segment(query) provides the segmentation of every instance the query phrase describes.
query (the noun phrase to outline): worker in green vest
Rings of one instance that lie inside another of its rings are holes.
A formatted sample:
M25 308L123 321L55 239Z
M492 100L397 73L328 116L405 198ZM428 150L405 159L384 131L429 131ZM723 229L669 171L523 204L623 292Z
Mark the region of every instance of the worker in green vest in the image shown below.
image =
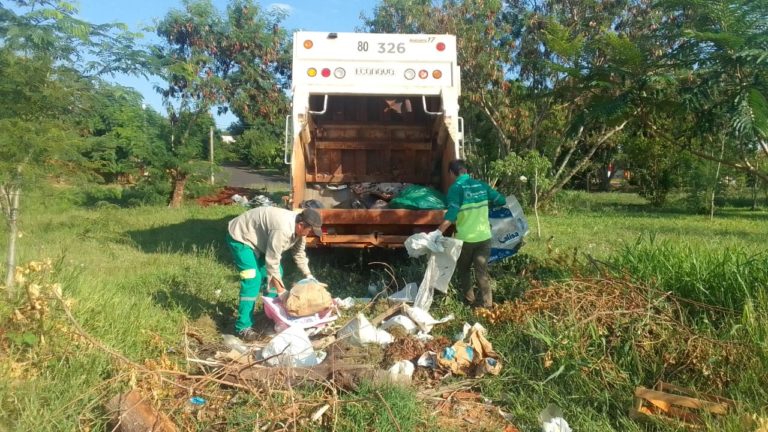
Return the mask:
M484 182L474 179L469 175L465 161L459 159L449 162L448 173L452 182L447 194L448 209L440 226L430 236L434 239L440 237L451 225L456 224L456 238L464 242L455 272L458 276L459 288L464 292L464 300L472 306L491 307L493 302L488 270L488 259L490 254L491 236L491 229L488 216L490 203L494 208L506 204L505 197ZM471 282L471 271L473 267L480 298L476 298L475 289Z

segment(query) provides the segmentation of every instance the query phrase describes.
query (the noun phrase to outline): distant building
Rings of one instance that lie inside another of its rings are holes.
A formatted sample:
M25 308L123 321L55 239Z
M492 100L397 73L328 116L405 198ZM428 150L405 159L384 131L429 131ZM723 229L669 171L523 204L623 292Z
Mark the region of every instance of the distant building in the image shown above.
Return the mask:
M235 138L233 136L229 135L222 135L221 138L222 142L226 144L231 144L236 142Z

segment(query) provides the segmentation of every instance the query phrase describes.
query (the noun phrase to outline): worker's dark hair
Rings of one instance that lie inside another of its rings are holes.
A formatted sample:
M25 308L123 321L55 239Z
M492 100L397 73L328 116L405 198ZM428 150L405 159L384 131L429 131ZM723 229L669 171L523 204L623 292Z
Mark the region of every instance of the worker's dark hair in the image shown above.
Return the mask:
M458 176L464 173L468 172L467 166L465 161L461 159L457 159L450 162L448 166L449 171L454 175Z

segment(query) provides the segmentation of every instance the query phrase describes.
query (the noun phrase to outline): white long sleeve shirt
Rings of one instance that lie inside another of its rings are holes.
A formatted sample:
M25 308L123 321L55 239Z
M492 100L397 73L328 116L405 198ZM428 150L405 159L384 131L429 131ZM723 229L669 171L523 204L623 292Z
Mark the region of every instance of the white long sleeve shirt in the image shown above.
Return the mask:
M308 259L305 251L306 241L305 237L295 235L296 213L286 209L271 207L259 207L248 211L230 221L228 228L230 236L235 240L247 245L265 257L267 272L269 277L280 278L279 267L282 253L287 250L292 250L295 263L300 271L307 277L311 274L308 265Z

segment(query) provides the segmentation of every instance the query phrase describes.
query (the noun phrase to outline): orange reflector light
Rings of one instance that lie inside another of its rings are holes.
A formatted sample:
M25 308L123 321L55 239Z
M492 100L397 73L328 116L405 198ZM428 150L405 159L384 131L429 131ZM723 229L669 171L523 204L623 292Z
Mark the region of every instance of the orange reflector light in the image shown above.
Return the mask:
M307 71L307 75L310 77L315 77L317 74L317 70L314 68L309 68Z
M303 43L304 48L307 49L311 49L313 46L313 42L310 40L305 40Z
M327 78L328 77L331 75L331 72L329 68L323 68L321 72L321 74L322 76Z
M419 78L422 79L426 79L429 75L428 71L424 70L420 70L418 74Z
M442 76L442 72L439 70L434 70L432 74L433 78L438 79L440 79Z
M446 47L445 43L441 42L437 43L436 47L438 51L444 51Z

